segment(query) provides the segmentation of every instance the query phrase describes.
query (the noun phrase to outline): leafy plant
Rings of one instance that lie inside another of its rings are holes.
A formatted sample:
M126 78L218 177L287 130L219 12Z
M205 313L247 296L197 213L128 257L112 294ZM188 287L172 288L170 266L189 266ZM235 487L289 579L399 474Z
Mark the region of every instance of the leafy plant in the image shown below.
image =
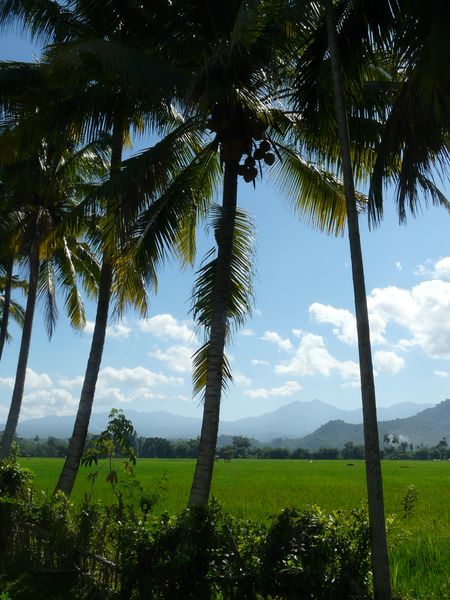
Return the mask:
M113 492L120 504L122 501L122 493L118 490L117 486L119 479L117 471L115 467L115 459L120 456L125 458L123 465L124 471L135 480L134 469L136 462L136 451L132 445L131 440L135 432L132 422L126 417L122 410L113 408L110 413L107 428L93 442L92 446L83 453L81 463L86 466L91 467L93 464L98 465L98 459L105 456L108 460L108 473L105 480L110 484ZM94 483L99 473L98 469L89 474L88 478Z
M28 495L33 478L33 474L30 470L20 466L14 457L13 457L0 461L0 496L21 497Z
M415 511L418 499L418 493L416 488L414 485L410 485L401 501L401 505L403 510L403 518L409 517L413 515Z

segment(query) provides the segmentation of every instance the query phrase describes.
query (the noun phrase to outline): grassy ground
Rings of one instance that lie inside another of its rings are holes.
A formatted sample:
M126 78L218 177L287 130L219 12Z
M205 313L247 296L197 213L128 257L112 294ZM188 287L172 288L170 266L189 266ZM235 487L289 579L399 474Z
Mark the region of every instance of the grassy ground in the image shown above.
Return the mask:
M396 592L411 599L440 600L450 597L450 463L418 461L386 461L383 465L386 511L388 515L397 515L389 531L392 574ZM353 466L348 466L348 461L238 460L228 462L218 461L215 467L213 494L225 510L238 517L260 521L267 520L286 506L300 507L315 503L325 510L351 509L365 501L365 479L364 462L352 460ZM186 506L195 461L178 459L138 459L137 474L144 487L161 493L157 511L175 513ZM63 462L59 459L21 459L22 463L36 472L36 483L39 488L52 490ZM72 496L75 503L90 489L87 479L88 469L82 467ZM112 496L102 475L93 489L93 497L108 501ZM415 486L416 500L412 502L410 514L404 514L404 499L410 486Z

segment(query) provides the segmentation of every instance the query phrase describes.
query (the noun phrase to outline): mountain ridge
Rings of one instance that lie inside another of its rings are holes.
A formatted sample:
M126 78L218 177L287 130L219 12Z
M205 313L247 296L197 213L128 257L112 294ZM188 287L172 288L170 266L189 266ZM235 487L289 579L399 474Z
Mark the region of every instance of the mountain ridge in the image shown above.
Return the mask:
M301 438L312 433L330 421L340 420L355 425L362 422L361 409L348 410L341 409L320 400L315 399L310 401L296 401L282 406L275 410L256 417L247 417L231 421L221 421L219 431L220 435L244 435L265 442L278 438ZM196 417L188 417L163 411L140 412L133 410L124 410L127 417L131 419L139 435L146 437L163 437L171 439L196 437L200 433L201 419ZM31 438L37 436L45 438L51 435L58 438L69 438L72 432L74 416L50 416L19 422L17 433L19 437ZM404 402L388 407L379 407L378 412L379 420L392 420L392 418L407 418L434 406L430 404L417 404L409 402ZM93 435L105 429L108 413L92 413L89 430Z

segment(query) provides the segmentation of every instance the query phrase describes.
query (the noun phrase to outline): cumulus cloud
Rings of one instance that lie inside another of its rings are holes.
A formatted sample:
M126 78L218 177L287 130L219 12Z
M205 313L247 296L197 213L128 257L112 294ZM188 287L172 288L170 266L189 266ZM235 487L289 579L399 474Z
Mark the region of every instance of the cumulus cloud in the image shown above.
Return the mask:
M183 343L189 343L187 344L197 343L196 337L190 322L183 322L179 321L170 314L161 314L147 319L142 319L138 325L140 330L166 340L174 340Z
M275 366L275 372L279 374L301 376L320 374L328 377L334 369L345 379L349 379L354 380L359 379L359 368L356 362L350 361L339 361L329 353L322 337L309 333L305 333L301 339L293 357L288 361L281 362Z
M192 357L193 351L191 346L173 345L164 350L159 349L151 352L149 352L149 356L156 358L166 364L170 369L180 373L184 372L188 372L192 370Z
M382 351L377 351L374 355L374 367L378 373L384 373L388 374L393 375L397 374L400 370L404 368L405 364L405 360L394 352Z
M84 379L85 378L81 375L80 375L73 378L69 378L63 377L59 379L59 385L64 388L69 389L78 388L82 386Z
M261 338L261 340L271 343L275 344L280 350L287 352L291 352L293 349L293 345L289 339L283 339L277 332L273 331L266 331Z
M245 391L244 394L245 395L252 398L261 398L266 399L270 397L291 396L302 389L302 386L298 382L292 381L288 381L283 385L278 387L268 388L261 388L250 390Z
M338 339L343 342L354 346L357 342L357 335L355 317L350 311L343 309L335 308L331 306L318 303L313 303L309 308L309 313L312 319L317 323L329 323L335 326L332 330Z
M402 271L402 265L400 261L397 261L395 264L395 266L398 271Z
M411 338L399 340L399 347L406 349L416 346L421 348L427 356L439 358L450 358L450 283L440 280L427 280L408 290L392 287L372 290L369 300L369 310L377 315L385 330L390 321L403 327L410 332Z
M107 367L101 370L99 374L99 383L107 382L105 383L116 382L125 385L135 386L138 385L144 387L154 387L162 384L167 385L181 385L183 382L183 378L168 376L162 373L156 373L140 366L132 368L119 368Z
M433 275L439 279L450 279L450 257L444 257L435 263Z
M402 327L406 334L397 340L389 341L399 349L405 351L418 347L429 357L450 359L450 283L441 279L428 279L409 289L405 289L394 286L388 286L384 288L375 288L368 296L368 305L372 344L388 344L388 330L390 323ZM340 341L355 345L357 340L354 315L348 310L314 302L308 309L312 320L318 323L330 323L333 327L332 331ZM433 267L433 272L443 277L450 276L450 256L436 262ZM401 368L399 360L395 360L396 368Z
M26 368L25 391L38 389L43 388L48 388L52 386L52 381L50 377L47 373L38 373L34 371L30 368ZM0 378L0 385L8 388L13 389L14 385L15 379L11 377L5 378Z

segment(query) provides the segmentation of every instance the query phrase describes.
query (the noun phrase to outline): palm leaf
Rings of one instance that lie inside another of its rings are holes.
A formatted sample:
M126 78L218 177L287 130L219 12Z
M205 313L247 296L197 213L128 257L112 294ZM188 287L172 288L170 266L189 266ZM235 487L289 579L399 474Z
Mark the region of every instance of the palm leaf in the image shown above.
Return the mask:
M230 289L224 316L226 323L226 337L228 338L232 331L244 323L245 319L252 309L254 302L253 284L254 266L254 226L247 213L241 210L237 210L233 235L233 240L230 279ZM204 388L206 377L210 347L210 331L214 316L217 258L213 247L206 255L203 263L198 271L192 297L192 312L195 322L202 328L207 341L193 357L193 373L194 393L198 393ZM222 208L215 204L211 209L212 226L216 239L221 235ZM222 386L226 386L227 381L231 379L231 373L226 359L223 360L221 373Z

